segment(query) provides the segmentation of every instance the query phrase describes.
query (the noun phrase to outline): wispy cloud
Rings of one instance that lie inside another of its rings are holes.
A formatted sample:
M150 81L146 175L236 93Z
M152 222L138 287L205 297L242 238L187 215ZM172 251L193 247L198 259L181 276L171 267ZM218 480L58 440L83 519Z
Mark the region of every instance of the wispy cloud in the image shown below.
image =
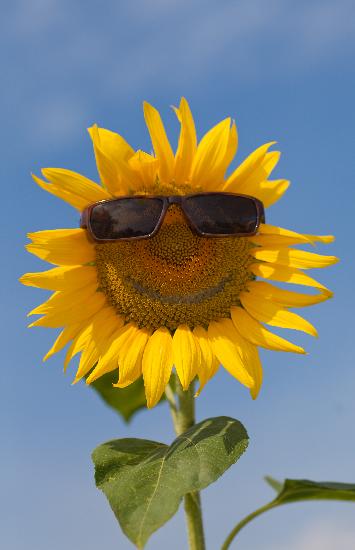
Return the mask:
M298 74L343 55L355 44L355 4L349 0L302 1L297 3L283 0L241 0L237 2L226 0L220 2L177 0L140 0L128 3L107 1L101 10L98 4L90 2L86 5L68 0L18 0L7 8L6 18L7 24L2 34L4 65L9 94L2 102L10 111L15 109L24 126L32 130L37 126L37 113L47 109L47 126L51 126L56 119L58 125L57 139L61 140L70 128L85 117L85 107L90 111L92 103L98 100L102 103L129 97L143 89L147 92L165 90L167 94L174 86L186 83L190 90L204 81L209 82L223 74L228 83L264 82L278 74ZM46 124L44 118L40 125L42 131ZM4 52L12 51L10 59Z
M331 524L323 522L318 522L309 527L297 537L296 541L289 541L289 540L276 549L273 545L272 550L296 550L349 550L355 547L355 529L340 523L335 523Z

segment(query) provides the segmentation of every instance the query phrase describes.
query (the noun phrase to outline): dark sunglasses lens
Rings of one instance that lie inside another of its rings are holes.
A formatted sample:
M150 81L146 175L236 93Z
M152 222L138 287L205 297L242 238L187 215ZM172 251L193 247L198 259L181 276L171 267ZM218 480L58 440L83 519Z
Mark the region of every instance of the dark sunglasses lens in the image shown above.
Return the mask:
M246 197L221 194L211 194L207 195L199 195L186 198L184 208L191 221L201 233L212 235L222 235L251 234L257 230L258 218L258 213L256 205L253 199Z
M116 239L148 236L153 232L157 225L161 215L163 207L163 200L156 198L135 198L133 197L105 202L95 205L91 212L90 221L91 230L95 238L100 239Z

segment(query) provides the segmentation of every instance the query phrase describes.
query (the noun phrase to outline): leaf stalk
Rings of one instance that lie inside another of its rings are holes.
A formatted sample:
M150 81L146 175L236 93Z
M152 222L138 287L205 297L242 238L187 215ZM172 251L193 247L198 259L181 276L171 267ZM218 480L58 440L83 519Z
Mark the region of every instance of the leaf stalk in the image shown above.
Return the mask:
M230 546L234 539L244 526L245 526L251 521L263 513L278 505L273 502L267 504L261 507L255 511L251 513L244 518L235 526L226 539L222 545L221 550L229 550Z

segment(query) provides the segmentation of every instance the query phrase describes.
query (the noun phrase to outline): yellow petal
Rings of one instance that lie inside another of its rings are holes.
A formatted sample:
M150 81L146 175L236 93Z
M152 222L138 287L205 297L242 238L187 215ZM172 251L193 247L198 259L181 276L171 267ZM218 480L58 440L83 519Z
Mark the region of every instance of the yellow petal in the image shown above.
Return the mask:
M222 187L224 175L230 162L231 152L231 119L227 118L219 123L208 132L207 132L198 145L192 167L191 176L191 183L196 186L200 186L206 191L213 190L217 190ZM236 150L236 144L234 139L234 145Z
M263 300L260 296L256 297L252 293L243 291L240 295L240 301L241 303L248 313L258 321L274 326L302 331L313 336L317 336L317 332L314 326L300 316L283 308L284 307L267 300Z
M66 326L60 333L55 341L53 345L44 357L42 361L45 361L54 354L62 350L69 342L71 340L78 334L82 327L80 323L76 323L71 325Z
M107 317L99 318L98 316L94 319L89 328L90 332L90 336L87 343L82 351L78 369L74 381L76 383L88 373L98 361L101 355L102 355L113 332L117 330L118 326L122 325L122 322L119 318L114 320L112 314ZM89 378L91 382L92 380L91 374L87 381L88 384Z
M284 193L289 185L289 182L285 180L278 180L272 182L272 185L264 185L268 183L267 179L278 162L280 155L279 151L274 151L271 153L266 153L266 154L259 166L255 167L253 171L246 179L240 180L237 185L237 192L256 197L262 201L265 207L275 202L275 191L277 191L277 201L283 193Z
M74 305L70 308L57 311L55 310L38 319L29 325L29 327L38 326L53 328L57 328L62 327L68 324L73 324L90 318L106 305L106 298L102 292L97 292L91 296L89 300L85 300Z
M267 179L279 160L280 152L273 152L267 153L268 148L276 142L272 142L264 145L255 151L233 172L224 185L223 190L228 192L232 192L250 195L255 197L262 201L266 208L278 201L289 187L290 182L284 179L272 180Z
M174 110L181 124L181 127L178 146L175 157L174 178L176 183L184 183L188 181L197 146L197 140L195 126L192 114L189 105L185 98L181 98L180 104L178 109Z
M334 242L335 238L333 235L304 235L307 237L313 242L320 242L326 244L328 244Z
M88 266L66 267L57 267L43 272L27 273L25 274L19 279L21 283L27 286L32 286L49 290L69 290L74 288L83 287L91 283L95 283L97 280L97 273L95 267Z
M135 176L129 165L129 160L134 153L134 151L124 139L120 135L98 127L95 125L88 130L93 142L94 149L97 166L102 183L113 196L126 195L135 189L136 181Z
M136 326L132 323L127 323L129 324L118 326L117 328L112 334L107 344L106 350L100 358L97 365L85 382L89 384L104 374L109 372L118 368L119 353L122 346L124 346L126 341L132 342L138 330Z
M95 156L97 168L102 183L111 194L114 195L120 191L119 184L120 183L116 165L111 158L106 155L101 147L100 133L97 124L87 130L88 131L93 142ZM124 188L121 194L126 194L129 190Z
M328 293L322 292L316 295L299 293L279 288L263 281L252 281L248 283L247 287L251 294L257 298L260 298L278 303L283 306L290 307L304 307L320 303L328 299L332 296L332 293Z
M172 338L168 329L161 327L155 331L149 339L146 345L143 356L142 367L147 403L148 408L152 408L160 399L170 378L173 363L172 344Z
M259 189L262 182L266 181L278 162L280 157L280 152L275 151L266 153L264 157L258 166L254 166L254 170L248 175L248 177L238 181L237 186L237 192L249 195L255 196Z
M66 371L68 365L71 360L76 354L80 352L88 346L91 340L93 323L94 319L97 321L101 319L106 318L108 314L108 308L103 308L97 312L90 317L82 321L80 325L80 331L73 337L73 341L67 351L64 363L64 371Z
M96 292L97 288L97 282L90 284L82 288L74 288L64 291L57 291L52 294L48 300L38 306L28 313L28 317L35 314L45 314L54 312L58 313L62 311L69 310L73 307L75 307L79 304L84 303L92 298Z
M250 238L251 242L266 247L288 246L292 244L304 243L305 244L313 244L312 240L308 236L297 233L286 229L271 225L267 224L261 224L260 226L258 235L256 235Z
M226 153L224 161L226 168L223 175L225 175L225 172L237 153L238 145L238 136L236 124L234 120L233 120L230 128L229 139L228 141Z
M93 134L96 134L99 146L102 152L114 163L116 159L120 159L128 161L130 157L134 154L134 150L127 142L122 136L115 132L113 132L107 129L101 128L95 125L87 130L93 140Z
M314 244L317 242L321 242L326 244L334 241L334 237L330 235L325 236L321 236L297 233L283 228L266 224L261 224L260 226L258 235L251 237L250 239L253 243L266 247L288 246L294 244Z
M221 319L218 321L211 322L208 328L208 335L213 351L215 355L226 370L241 383L251 389L254 385L254 380L248 372L243 362L235 342L237 338L236 334L236 330L230 319Z
M111 343L113 335L124 326L124 318L117 314L116 310L112 306L108 306L103 309L100 313L102 314L97 314L95 315L91 324L91 332L98 348L100 352L100 357L104 355L107 351L108 347ZM97 340L95 335L97 323L107 325L107 331L104 336L104 338L98 338Z
M219 367L219 363L212 350L209 340L207 331L201 326L194 327L193 334L197 341L201 351L201 359L197 374L198 374L200 385L195 395L198 396L206 384L216 373Z
M93 367L97 362L99 358L99 351L93 340L88 341L81 353L79 364L73 383L74 384L81 380Z
M142 187L142 191L151 192L151 188L155 183L158 172L159 166L159 160L145 152L140 150L138 150L131 158L129 162L130 166L134 171L141 182ZM138 187L137 192L141 191Z
M240 307L232 306L231 311L232 321L237 329L244 338L255 345L263 347L267 349L305 354L305 351L300 347L274 334L269 331Z
M286 283L308 286L320 289L328 295L333 294L326 287L314 279L297 269L275 264L266 264L258 263L249 265L248 269L256 276L281 282L288 282Z
M107 191L97 184L80 174L69 170L56 168L48 168L42 170L42 174L51 183L44 182L34 176L33 178L40 187L44 188L55 195L62 192L67 193L67 197L61 194L60 198L62 198L80 210L91 204L101 200L110 199L111 195Z
M237 347L242 360L244 365L251 377L254 381L254 385L250 388L250 392L253 399L256 399L259 393L262 384L263 374L261 362L259 356L258 350L256 346L245 339L236 328L236 332L234 342Z
M86 331L86 326L83 330L83 327L80 332L74 337L72 342L68 349L65 357L64 366L64 372L66 372L68 365L73 357L84 349L89 343L89 335Z
M199 370L200 352L198 345L191 331L187 325L180 325L175 331L172 342L173 356L173 363L175 367L182 386L185 392L187 390L191 382Z
M150 330L146 328L139 329L138 326L132 338L125 340L119 350L119 379L117 384L114 384L115 387L126 387L137 379L142 373L142 363L143 353L147 342L151 334Z
M173 179L174 159L174 155L163 125L159 112L152 106L145 101L143 105L144 109L144 116L150 135L154 151L156 156L159 161L159 175L161 180L165 182L169 182Z
M88 240L87 233L84 229L58 229L41 231L27 234L33 242L25 246L27 250L38 257L51 263L59 265L77 265L90 263L95 260L95 250L93 244Z
M246 158L236 169L228 178L224 185L223 190L229 192L234 192L238 193L242 183L252 176L252 175L262 167L265 162L265 159L268 149L277 142L270 142L263 145L257 149ZM266 178L262 178L261 181Z
M334 256L329 256L321 255L306 251L293 249L274 248L268 247L270 248L256 248L250 251L250 254L259 260L295 268L306 269L327 267L336 263L340 260Z
M31 174L33 179L37 184L40 188L57 197L65 201L78 210L81 211L87 206L87 201L76 195L65 190L64 190L57 186L46 182L33 174Z
M103 342L103 346L101 349L101 344L96 337L97 327L100 327L104 322L108 322L113 332L122 327L123 323L122 319L117 315L112 307L108 306L103 308L87 319L82 322L80 331L73 339L73 341L67 352L64 364L64 370L66 370L69 361L78 353L87 347L93 339L98 346L99 344L101 356L106 350L108 346L107 342Z
M275 180L269 180L261 182L254 187L249 186L248 192L246 193L257 198L262 201L265 208L269 207L281 199L281 198L290 186L290 181L283 179L279 179Z
M92 339L92 335L97 325L108 319L110 319L114 331L118 327L122 326L123 322L119 317L114 314L114 309L110 307L104 307L89 318L80 323L80 330L73 339L73 341L67 352L64 363L64 371L65 371L71 359L78 353L87 347Z

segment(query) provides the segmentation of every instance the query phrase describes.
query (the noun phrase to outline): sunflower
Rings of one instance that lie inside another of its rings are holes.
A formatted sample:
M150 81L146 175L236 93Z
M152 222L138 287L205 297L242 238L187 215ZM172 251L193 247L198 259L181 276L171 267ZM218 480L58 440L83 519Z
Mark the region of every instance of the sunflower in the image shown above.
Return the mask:
M172 205L168 210L162 226L156 235L149 239L98 244L92 241L85 229L58 229L29 233L28 251L57 267L43 272L26 274L20 279L23 284L54 291L48 300L29 313L42 316L29 325L62 329L44 360L68 346L65 361L65 369L76 353L81 355L74 383L86 376L89 384L109 371L118 370L117 388L126 387L143 375L148 408L153 407L160 399L174 368L185 391L197 375L200 383L199 392L221 365L256 397L262 382L262 368L258 352L259 347L277 351L305 353L301 347L271 332L266 326L294 329L316 336L316 330L310 323L289 309L320 303L331 296L331 291L302 271L336 264L337 258L293 248L297 245L332 242L334 237L303 234L263 223L257 235L248 237L206 238L192 232L178 206ZM208 131L198 144L193 118L187 101L182 97L179 107L174 110L181 127L176 154L172 149L158 111L148 103L144 103L144 115L155 153L136 151L118 134L96 126L89 128L100 180L98 184L73 171L51 168L41 170L45 180L32 176L39 186L81 211L90 204L124 195L181 195L200 192L220 191L244 194L259 198L266 208L279 200L290 184L284 179L269 180L269 176L278 162L281 153L269 150L275 142L266 143L254 151L227 177L226 172L237 151L238 137L235 123L228 117ZM270 281L314 287L316 293L306 294L276 287Z

